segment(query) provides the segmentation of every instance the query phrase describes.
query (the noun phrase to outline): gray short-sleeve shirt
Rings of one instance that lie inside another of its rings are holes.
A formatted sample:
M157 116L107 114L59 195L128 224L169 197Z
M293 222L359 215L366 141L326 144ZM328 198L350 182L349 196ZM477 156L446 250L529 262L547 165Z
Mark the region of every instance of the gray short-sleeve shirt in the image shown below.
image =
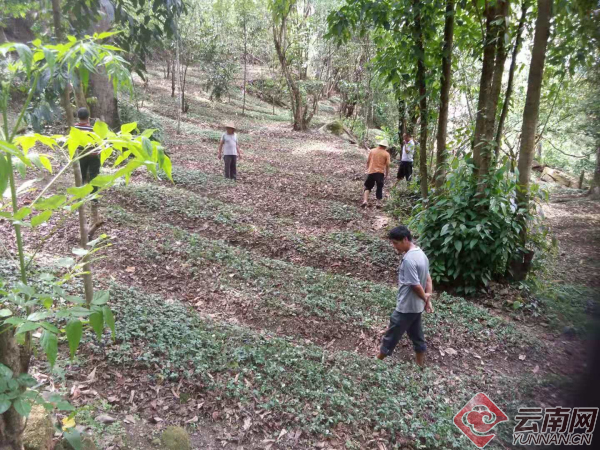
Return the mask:
M397 304L396 311L403 313L419 313L423 312L425 305L424 301L413 291L412 286L421 285L425 290L429 271L429 262L427 256L418 246L406 252L399 266L398 278L399 288L397 299Z
M221 138L221 142L223 143L223 155L230 156L237 156L237 136L234 132L233 134L224 133Z

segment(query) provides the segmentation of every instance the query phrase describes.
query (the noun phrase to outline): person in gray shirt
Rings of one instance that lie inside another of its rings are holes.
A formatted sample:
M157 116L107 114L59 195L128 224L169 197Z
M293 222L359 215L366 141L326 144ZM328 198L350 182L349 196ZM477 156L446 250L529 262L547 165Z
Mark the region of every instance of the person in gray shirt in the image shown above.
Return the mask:
M237 178L237 161L242 159L242 153L238 143L237 135L235 132L236 126L231 122L224 124L226 131L222 136L219 143L218 152L218 157L219 159L223 158L225 166L224 173L225 178L231 179L235 181Z
M416 362L419 366L423 366L426 347L422 326L421 315L424 311L430 313L434 311L431 301L433 287L429 271L429 260L423 251L413 243L413 237L406 226L398 226L390 231L388 237L392 245L398 253L405 254L399 266L398 277L399 288L397 296L397 306L390 318L390 323L382 338L378 359L383 359L392 354L394 349L405 332L413 342L413 346L416 353Z

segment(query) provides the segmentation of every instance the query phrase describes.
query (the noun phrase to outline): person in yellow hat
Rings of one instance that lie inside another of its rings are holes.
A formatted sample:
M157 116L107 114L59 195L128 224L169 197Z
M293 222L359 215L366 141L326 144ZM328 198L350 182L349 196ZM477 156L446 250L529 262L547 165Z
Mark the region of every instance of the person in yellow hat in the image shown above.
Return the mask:
M221 137L218 149L218 158L220 159L223 157L225 167L224 168L224 177L235 181L237 177L237 161L242 159L242 153L238 141L237 135L235 132L237 126L231 122L224 124L226 131Z
M383 140L379 142L377 147L370 150L367 162L367 177L364 184L363 202L361 207L367 207L370 193L374 186L377 185L376 195L377 203L377 207L380 207L383 196L383 190L385 177L389 176L390 159L390 155L387 149L389 145L387 140Z

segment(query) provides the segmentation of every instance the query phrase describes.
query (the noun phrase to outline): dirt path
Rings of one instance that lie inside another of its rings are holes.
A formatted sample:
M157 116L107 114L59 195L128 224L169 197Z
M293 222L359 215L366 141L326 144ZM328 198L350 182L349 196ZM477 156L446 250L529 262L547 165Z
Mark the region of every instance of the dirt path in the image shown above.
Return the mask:
M559 191L552 195L551 202L544 209L550 227L559 244L559 257L556 276L566 282L583 284L598 291L600 287L600 202L592 201L578 193L566 189Z

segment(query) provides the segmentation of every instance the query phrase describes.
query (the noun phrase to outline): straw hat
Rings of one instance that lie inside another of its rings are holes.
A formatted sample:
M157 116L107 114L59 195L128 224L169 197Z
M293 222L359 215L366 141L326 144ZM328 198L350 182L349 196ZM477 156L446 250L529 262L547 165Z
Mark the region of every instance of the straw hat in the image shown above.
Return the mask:
M389 144L387 139L384 139L378 142L378 146L387 147L385 148L389 147Z
M225 128L231 128L235 130L236 129L236 125L232 122L225 122L224 125Z

